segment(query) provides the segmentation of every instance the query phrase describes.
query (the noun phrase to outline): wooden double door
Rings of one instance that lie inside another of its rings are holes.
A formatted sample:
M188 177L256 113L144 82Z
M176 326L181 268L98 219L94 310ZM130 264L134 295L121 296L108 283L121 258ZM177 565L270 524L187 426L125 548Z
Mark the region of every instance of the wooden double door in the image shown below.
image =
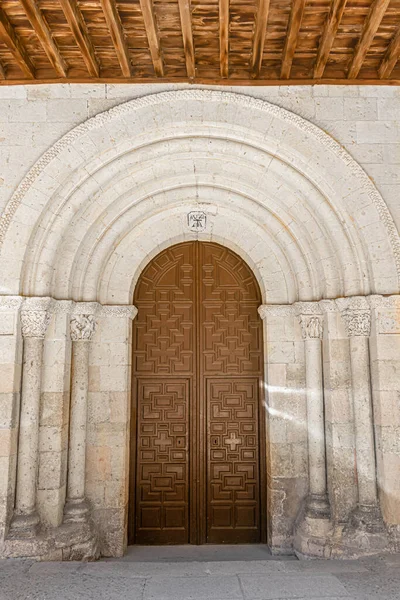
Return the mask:
M133 324L133 388L129 534L129 543L150 544L255 543L265 541L264 453L265 441L262 389L263 356L262 325L257 309L261 302L259 287L253 273L241 258L226 248L213 243L187 242L165 249L145 268L137 284L134 299L139 312Z

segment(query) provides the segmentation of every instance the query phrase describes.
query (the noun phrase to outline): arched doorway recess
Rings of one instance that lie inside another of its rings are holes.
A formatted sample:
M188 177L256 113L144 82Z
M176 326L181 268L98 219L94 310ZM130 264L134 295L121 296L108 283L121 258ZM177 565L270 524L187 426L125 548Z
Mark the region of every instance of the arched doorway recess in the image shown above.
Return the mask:
M262 397L263 363L262 323L257 311L262 300L256 277L241 258L229 249L214 243L190 241L168 248L156 256L143 271L136 286L134 302L139 311L133 329L133 400L131 446L130 520L129 541L143 544L200 543L254 543L265 541L265 428Z

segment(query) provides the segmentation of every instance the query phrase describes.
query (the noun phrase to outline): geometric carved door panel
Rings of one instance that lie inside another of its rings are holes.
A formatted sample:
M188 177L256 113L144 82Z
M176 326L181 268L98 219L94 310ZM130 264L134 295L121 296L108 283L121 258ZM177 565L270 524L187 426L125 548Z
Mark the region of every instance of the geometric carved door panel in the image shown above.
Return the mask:
M205 242L186 242L164 250L147 265L137 283L134 299L139 312L133 324L133 384L129 542L144 544L225 543L255 543L263 540L265 527L264 432L261 390L263 363L262 323L257 311L261 298L257 281L246 263L232 251L217 244Z
M207 440L209 473L207 494L209 515L207 537L208 543L218 543L222 539L228 543L255 543L260 541L259 529L260 525L259 472L258 441L259 437L258 426L258 379L234 378L229 380L209 379L207 389Z
M187 380L171 379L167 381L144 380L140 379L137 383L140 402L137 415L138 441L137 452L137 478L136 519L137 543L146 544L176 543L181 544L188 543L189 537L188 510L189 476L188 445L189 419L189 386Z

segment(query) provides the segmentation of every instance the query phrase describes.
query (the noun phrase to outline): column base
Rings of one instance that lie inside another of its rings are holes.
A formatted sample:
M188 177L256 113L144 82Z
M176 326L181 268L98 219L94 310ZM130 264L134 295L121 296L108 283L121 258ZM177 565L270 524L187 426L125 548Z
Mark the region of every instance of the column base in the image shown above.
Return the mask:
M352 514L348 522L343 528L341 538L335 546L334 557L355 558L387 552L390 550L389 536L378 505L358 505Z
M72 522L65 522L55 530L54 538L56 548L62 550L62 560L78 560L91 561L99 558L98 540L91 519L88 517L86 521Z
M326 495L310 495L307 499L296 523L293 542L294 551L297 557L301 559L320 558L330 558L331 552L331 539L333 532L329 502Z
M38 514L36 510L28 514L14 514L10 527L9 536L7 536L11 539L29 539L37 537L40 520Z
M67 499L64 509L64 516L63 523L82 523L87 522L89 515L89 505L86 499L82 498L77 499Z

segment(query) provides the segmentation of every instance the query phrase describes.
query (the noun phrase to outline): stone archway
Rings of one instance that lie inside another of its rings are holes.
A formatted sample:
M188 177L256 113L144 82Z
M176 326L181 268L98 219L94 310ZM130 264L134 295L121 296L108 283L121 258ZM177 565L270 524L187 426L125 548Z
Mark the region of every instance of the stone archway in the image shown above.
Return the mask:
M371 459L357 474L359 480L366 472L376 490L372 412L358 417L367 421L367 452L358 447L352 406L357 400L350 376L357 378L349 349L353 338L363 337L362 368L369 374L368 340L374 360L373 387L377 405L386 401L382 380L385 334L396 335L399 285L400 240L388 209L370 179L345 150L320 129L296 115L271 104L235 94L205 90L160 93L123 104L78 126L45 153L18 187L0 219L1 310L7 332L7 350L3 355L8 374L4 390L16 415L23 395L21 421L9 420L10 439L17 440L26 407L33 408L35 417L25 432L33 442L28 471L32 474L29 507L50 529L47 552L65 519L64 504L72 465L67 462L80 442L66 435L70 423L87 424L86 455L79 458L77 489L87 497L105 555L122 554L126 541L127 487L127 429L130 401L131 320L136 312L129 302L144 265L166 247L187 240L212 241L235 251L252 268L261 289L268 359L264 384L268 394L268 432L275 441L269 459L270 511L269 542L283 551L293 547L293 526L309 488L310 445L306 390L316 384L307 379L306 350L312 345L322 367L318 372L319 399L326 402L327 426L318 429L326 443L329 500L334 524L348 521L359 500L360 487L354 477L354 450ZM14 464L24 459L14 440L7 445L7 477L1 494L6 500L1 524L7 553L10 525L14 515L26 516L26 497L20 502ZM386 471L391 458L378 448L379 491L387 524L400 524L400 509ZM33 352L36 366L33 396L21 386L20 372ZM76 391L81 384L85 390L77 415L67 411L68 399L78 400ZM39 422L40 406L57 406L55 421ZM84 355L79 381L69 388L71 365ZM204 224L193 232L187 218L193 212L204 214ZM307 553L332 551L332 544L317 543ZM51 462L51 494L45 480L46 460ZM347 445L338 452L339 432L345 430ZM54 445L50 449L48 436L52 427ZM76 497L77 504L85 508L84 498ZM323 364L320 337L324 336ZM14 507L15 485L19 504ZM35 490L37 468L40 482Z

